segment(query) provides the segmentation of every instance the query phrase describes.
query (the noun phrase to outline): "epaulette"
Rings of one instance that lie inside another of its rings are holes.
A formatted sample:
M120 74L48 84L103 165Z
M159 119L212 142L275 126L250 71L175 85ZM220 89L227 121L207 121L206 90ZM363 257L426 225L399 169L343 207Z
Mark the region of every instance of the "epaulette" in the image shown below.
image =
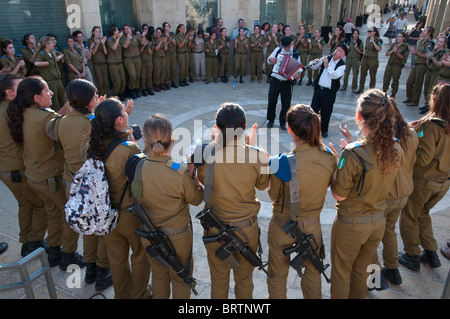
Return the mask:
M320 146L320 150L324 151L332 155L334 155L334 154L329 147L328 147L324 145L322 146Z
M166 163L166 167L167 166L179 173L181 175L183 175L187 168L184 166L182 166L180 162L174 161L173 159L169 159Z
M95 114L93 113L87 118L91 120L95 118Z
M291 172L288 158L286 154L284 153L274 156L270 157L269 162L269 166L271 173L278 177L281 181L285 182L289 182L291 179Z
M127 140L124 141L120 144L127 146L129 146L133 144L131 143L135 143L134 142Z
M445 128L447 126L447 122L445 120L435 117L434 117L430 119L431 122L437 124L442 127Z

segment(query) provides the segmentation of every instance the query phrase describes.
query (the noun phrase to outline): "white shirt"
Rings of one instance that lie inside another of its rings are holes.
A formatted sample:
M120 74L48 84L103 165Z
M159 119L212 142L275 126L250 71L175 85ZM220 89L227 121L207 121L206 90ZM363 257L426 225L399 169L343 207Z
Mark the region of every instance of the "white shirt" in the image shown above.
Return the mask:
M352 28L353 30L354 26L351 22L348 22L343 26L345 33L352 33Z
M340 59L335 61L333 57L328 64L328 67L323 69L325 70L323 72L319 79L318 85L322 87L331 89L332 80L338 79L343 76L345 72L346 67L345 63L336 69L336 66ZM311 67L311 69L315 70L320 68L323 63L323 61L321 61L321 62Z
M271 54L267 59L267 63L272 65L273 64L269 61L272 57L273 58L279 59L277 58L281 55L290 55L291 52L293 52L293 49L288 50L290 51L285 51L283 47L277 57L276 54L279 50L280 47L277 47ZM270 77L274 77L281 81L286 81L287 79L283 76L277 73L272 72ZM299 56L297 60L300 64L301 63L300 56ZM302 69L301 69L296 73L301 72Z
M403 21L402 19L398 19L394 22L394 26L395 26L397 30L401 30L404 31L408 26L408 22L404 17Z

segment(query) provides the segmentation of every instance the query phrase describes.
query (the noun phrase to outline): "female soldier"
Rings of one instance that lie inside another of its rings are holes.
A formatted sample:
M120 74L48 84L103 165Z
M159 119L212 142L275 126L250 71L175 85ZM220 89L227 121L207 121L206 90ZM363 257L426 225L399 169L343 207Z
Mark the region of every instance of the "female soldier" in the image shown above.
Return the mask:
M163 32L162 36L166 38L167 46L168 48L166 52L166 72L165 87L169 90L171 86L174 88L178 88L176 81L177 61L176 50L176 46L177 46L174 33L170 31L171 26L168 22L164 22L162 25Z
M329 35L329 41L328 39L327 47L330 48L330 53L333 53L337 47L341 44L346 43L346 38L345 33L343 29L343 27L339 26L335 28L335 33L333 36L330 31Z
M359 90L354 92L357 94L364 92L365 81L368 72L370 72L370 79L369 88L375 88L376 82L376 74L379 64L378 58L378 54L381 50L383 41L379 37L379 33L375 26L368 29L369 36L366 39L364 54L361 61L361 72L360 77Z
M227 35L227 28L223 28L219 31L221 31L221 37L218 39L220 59L219 66L219 75L221 78L221 82L227 83L228 81L228 74L230 62L230 39Z
M443 58L446 53L447 42L447 38L443 36L439 36L436 42L435 49L427 54L427 58L426 63L428 67L424 83L424 90L425 106L420 108L420 114L426 114L429 110L429 99L433 88L437 82L438 76L440 70L439 63Z
M101 28L98 26L94 26L92 30L92 34L90 40L89 38L88 43L92 57L93 69L96 81L100 96L109 95L109 84L108 75L107 58L107 54L106 43L107 37L105 36L101 39Z
M116 299L138 299L149 298L150 292L148 287L150 267L145 250L139 238L134 232L135 228L140 228L141 224L135 216L124 209L132 204L132 199L127 188L121 204L120 199L127 182L125 171L125 164L130 157L141 152L137 144L127 139L133 139L131 131L127 131L128 123L128 114L120 101L111 97L100 103L95 110L95 116L91 121L91 132L89 138L89 143L86 153L87 158L101 159L109 143L113 140L123 138L124 142L116 147L105 162L106 176L109 183L109 190L112 206L119 208L119 218L117 226L105 237L106 246L110 265ZM131 257L129 256L130 246L132 251Z
M16 97L9 105L7 110L10 133L14 142L23 147L23 156L25 168L25 175L31 188L35 191L44 203L48 218L47 219L48 236L46 241L49 246L48 257L50 266L59 265L60 270L66 270L69 264L77 264L81 267L85 266L83 259L77 252L78 234L72 230L65 221L65 209L66 199L62 177L64 162L63 154L46 133L45 127L48 122L59 115L50 109L53 92L49 89L47 84L41 77L33 76L25 79L19 84Z
M353 68L352 79L352 92L354 93L357 89L358 81L357 83L358 78L358 74L360 65L361 55L364 50L364 45L361 39L359 39L359 30L355 29L352 32L352 36L350 40L347 45L349 52L346 58L346 68L344 78L344 82L342 87L339 91L346 91L348 84L348 80L350 72Z
M281 35L278 31L278 26L277 24L273 24L270 33L266 35L267 55L268 58L277 47L281 46ZM266 67L266 72L267 78L266 83L270 83L271 76L273 67L273 65L267 62Z
M162 37L162 32L163 32L162 28L158 27L155 32L154 47L153 57L154 75L153 73L154 79L155 92L161 92L161 90L167 90L164 84L165 83L166 71L165 53L168 48L167 39L168 38Z
M124 93L126 84L125 73L124 68L122 62L122 38L123 32L119 30L116 25L111 25L108 29L108 39L106 40L107 56L108 68L112 83L114 96L118 96L121 101L125 101Z
M247 59L247 52L249 47L249 43L248 39L245 35L245 31L244 28L239 28L239 36L235 38L234 45L235 54L234 63L234 77L236 80L238 75L240 76L239 81L240 83L244 83L243 78L245 71Z
M212 31L209 38L205 43L206 63L206 78L205 85L213 81L218 84L218 49L219 45L216 39L216 34Z
M139 53L139 46L144 45L148 42L145 37L146 31L142 33L143 38L137 35L132 34L132 30L130 26L124 25L123 29L124 33L122 37L123 41L122 48L123 46L123 63L128 75L128 81L131 87L132 98L135 99L142 96L139 91L140 84L141 66L141 59Z
M0 75L0 133L2 137L0 141L0 179L10 190L16 199L19 208L18 212L19 230L19 240L22 244L21 254L23 257L40 247L48 249L48 246L43 241L47 227L46 226L46 213L44 208L44 204L37 194L31 189L24 174L25 167L23 157L23 147L14 143L9 133L9 129L7 123L7 109L9 102L15 98L17 93L17 87L22 79L18 74L7 74L5 75Z
M147 29L146 37L148 41L145 45L140 47L140 54L142 63L141 78L141 83L140 85L143 97L149 94L154 96L154 92L152 91L153 83L153 61L154 45L153 40L154 30L153 25Z
M300 207L291 206L290 183L279 178L277 172L270 175L270 187L268 192L273 202L273 216L270 222L268 234L269 254L269 266L268 270L274 277L267 280L269 298L286 298L286 285L290 264L290 257L283 254L283 249L290 247L294 244L295 240L282 231L282 227L290 220L297 222L300 229L306 236L313 234L321 252L324 252L320 222L320 216L324 203L327 190L337 166L336 156L322 144L320 118L309 106L298 104L290 108L287 114L288 130L296 145L295 149L289 154L296 157L296 162L298 170L298 192ZM318 299L322 298L321 287L321 275L309 260L305 263L306 271L301 281L302 292L305 299L313 298Z
M93 112L98 103L106 97L99 98L97 94L95 85L87 80L83 79L76 79L68 83L66 90L66 94L72 110L64 116L52 119L46 126L47 133L51 139L61 144L64 155L65 161L63 177L65 184L65 193L68 200L70 189L75 173L83 166L84 161L81 157L80 149L91 128L91 119L94 117ZM91 235L83 235L83 256L87 266L85 277L86 283L90 284L96 281L95 290L104 290L112 284L105 242L103 236Z
M25 66L25 62L22 57L16 54L13 42L9 39L5 39L1 41L0 50L1 48L0 68L7 67L11 68L9 74L17 74L24 78L27 73L26 67Z
M299 32L292 38L295 39L295 43L296 43L294 48L299 51L300 55L300 60L303 65L307 65L308 61L309 43L308 44L309 37L306 33L306 30L304 25L300 25L299 28ZM305 76L305 72L302 72L301 76L298 82L298 85L302 85L302 80Z
M259 25L254 25L254 34L251 35L249 39L250 54L251 74L251 78L250 82L253 83L256 77L259 84L262 80L262 69L264 57L263 47L264 49L265 35L261 34Z
M419 139L419 147L416 154L417 158L413 171L414 189L400 217L400 232L403 240L405 253L399 253L399 262L403 265L414 271L420 270L420 262L428 263L433 269L442 265L436 252L437 244L433 234L431 219L429 213L432 208L443 198L449 188L450 182L450 164L448 155L450 151L450 116L448 110L450 99L450 84L446 82L440 82L433 89L430 100L430 112L418 121L412 123L418 133ZM421 254L419 244L424 249Z
M37 68L34 67L34 60L37 54L36 39L33 34L26 33L23 38L22 43L23 47L22 48L21 53L25 62L25 64L27 71L27 76L32 75L37 75L38 73Z
M391 88L392 88L391 94L391 98L395 98L395 96L398 91L399 84L399 80L401 75L402 67L402 62L405 54L409 51L408 46L405 42L405 32L399 32L396 38L396 42L392 44L386 52L386 56L390 56L384 73L383 86L383 91L387 93L392 78Z
M179 79L179 86L188 86L187 80L190 61L189 60L189 54L190 48L189 43L190 43L189 39L189 35L185 33L185 25L179 24L176 30L176 36L175 36L177 47L177 59L179 66L180 70Z
M50 91L53 92L52 99L52 110L59 111L66 101L65 92L62 80L63 76L57 63L64 58L64 54L56 55L55 47L56 41L49 36L45 36L40 39L37 50L38 52L34 61L34 65L38 68L39 74L49 87Z
M313 61L314 60L322 57L323 47L325 43L324 39L321 35L321 30L319 29L315 29L314 31L314 35L310 37L307 41L308 41L310 55L309 57L309 61ZM309 86L313 84L313 79L315 82L318 78L320 71L319 69L313 71L310 67L308 70L308 81L306 85ZM348 54L347 56L347 61L348 59Z
M260 190L264 190L268 186L269 178L267 171L267 161L265 153L244 143L241 139L246 126L246 116L242 107L233 103L224 103L219 108L216 114L216 123L213 129L214 144L216 148L213 170L212 193L208 204L212 205L214 213L221 222L232 227L238 227L241 233L246 237L244 241L248 243L250 249L256 251L258 244L259 231L258 227L257 216L261 205L255 195L255 187ZM207 254L211 277L211 298L219 298L224 299L228 297L229 287L230 267L214 253L220 248L220 243L215 242L206 244ZM254 267L237 252L234 256L239 264L233 271L235 284L234 288L236 299L252 299L253 285L252 276ZM207 166L212 165L211 158L206 163L198 168L199 181L205 184ZM205 231L205 236L212 236L217 235L217 228L210 228Z
M362 138L356 142L346 145L341 155L335 180L331 187L332 195L337 201L337 215L332 228L331 241L331 298L365 298L367 291L367 268L371 263L380 241L384 233L386 221L385 217L386 199L394 183L397 170L404 156L400 146L394 139L394 113L391 101L381 90L369 90L358 98L356 113L356 121L362 132Z
M182 265L188 268L192 275L193 267L192 250L193 238L189 208L189 204L198 205L203 201L203 190L196 186L188 169L179 169L176 162L171 159L170 152L174 142L172 134L172 124L164 115L156 114L148 118L145 123L143 129L144 142L148 153L148 158L142 166L142 196L140 202L144 207L150 219L159 231L167 234L175 249ZM174 299L190 299L190 289L171 267L165 268L154 259L150 258L152 273L152 282L153 298L168 299L171 291L170 286L172 282L172 295ZM144 247L148 245L148 241L143 240Z
M69 82L77 78L80 79L86 78L86 73L84 61L81 51L77 48L75 48L75 43L76 39L70 34L67 38L68 49L67 47L64 51L65 60L69 71L68 74L68 82Z

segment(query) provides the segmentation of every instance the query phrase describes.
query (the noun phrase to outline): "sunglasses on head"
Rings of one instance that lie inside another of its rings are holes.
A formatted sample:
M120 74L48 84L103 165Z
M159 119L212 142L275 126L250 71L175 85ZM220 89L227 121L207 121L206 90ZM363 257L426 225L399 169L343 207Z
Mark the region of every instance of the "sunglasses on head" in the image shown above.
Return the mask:
M369 33L375 32L372 30L368 30L368 34Z

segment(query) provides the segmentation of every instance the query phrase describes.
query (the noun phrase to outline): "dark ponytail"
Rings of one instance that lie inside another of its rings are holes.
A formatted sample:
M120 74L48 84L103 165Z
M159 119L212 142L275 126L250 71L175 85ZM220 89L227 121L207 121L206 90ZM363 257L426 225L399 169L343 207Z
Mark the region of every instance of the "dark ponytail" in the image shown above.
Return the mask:
M40 95L42 91L45 87L45 81L41 77L37 76L32 76L26 78L20 82L17 89L17 93L15 99L10 102L7 109L7 122L10 132L11 137L15 143L21 146L23 145L23 110L35 104L34 97L36 95Z
M321 121L318 114L313 111L309 105L298 104L291 107L288 111L286 116L288 125L294 134L300 139L312 146L319 146L323 145L321 141Z
M222 145L224 146L231 142L235 137L240 137L244 132L246 125L246 117L244 109L239 105L234 103L228 102L224 102L219 108L216 114L216 126L220 129L222 137ZM233 135L228 134L231 130L233 131Z
M91 121L92 128L89 137L89 145L87 151L87 158L101 159L102 155L105 150L105 140L118 138L125 133L115 130L115 121L122 113L123 106L121 102L114 98L109 98L99 104L95 110L95 117Z
M6 90L10 90L13 89L15 79L16 80L22 80L22 77L17 74L0 74L0 102L3 102L6 98Z
M66 96L72 108L82 113L83 114L87 114L91 113L87 107L91 101L95 96L97 89L93 83L84 79L75 79L68 83L66 90Z
M410 136L411 134L408 124L405 120L398 107L395 101L396 100L390 99L390 101L393 107L394 113L395 122L394 127L394 136L398 139L401 146L404 151L406 152L407 148L406 138Z

